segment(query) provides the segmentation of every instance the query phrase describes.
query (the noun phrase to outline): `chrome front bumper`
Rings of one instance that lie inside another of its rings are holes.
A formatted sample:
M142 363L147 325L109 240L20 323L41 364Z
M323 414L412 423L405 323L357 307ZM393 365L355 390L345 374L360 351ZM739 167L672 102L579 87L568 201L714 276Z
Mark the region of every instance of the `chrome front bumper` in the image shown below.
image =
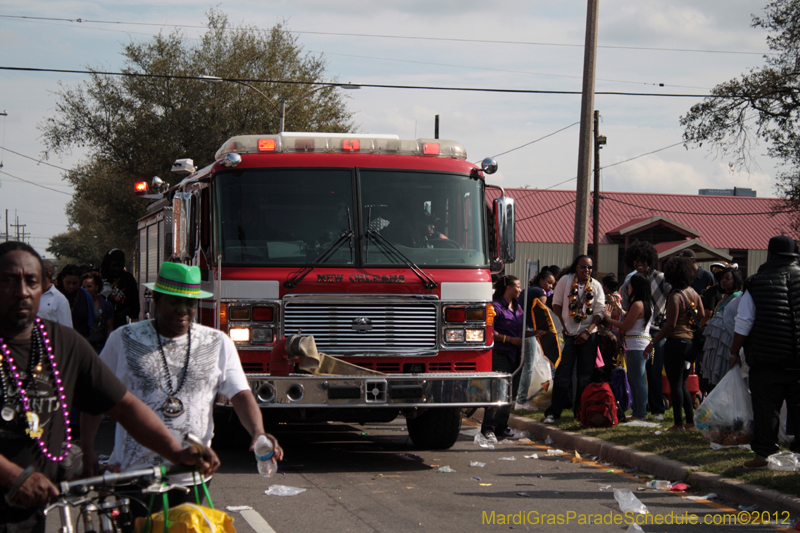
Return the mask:
M260 408L354 408L467 407L503 406L511 401L511 386L510 375L496 372L480 373L402 374L389 374L378 376L314 376L306 374L294 374L284 377L275 377L268 374L248 374L249 382ZM230 405L226 397L219 395L216 404L220 406Z

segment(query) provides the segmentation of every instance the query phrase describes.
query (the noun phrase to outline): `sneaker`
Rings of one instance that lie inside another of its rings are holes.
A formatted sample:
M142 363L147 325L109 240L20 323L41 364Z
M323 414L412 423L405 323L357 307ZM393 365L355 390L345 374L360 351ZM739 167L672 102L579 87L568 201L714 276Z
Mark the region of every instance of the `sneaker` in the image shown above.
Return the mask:
M655 414L657 415L653 415L653 420L658 421L660 422L664 420L664 415L662 414Z
M487 431L482 433L488 444L489 443L494 444L498 443L498 440L493 431Z
M555 422L555 420L553 416L552 415L548 415L544 418L543 423L546 424L554 424Z
M768 461L758 456L750 460L746 461L743 465L745 469L760 470L768 468Z
M514 409L515 410L519 410L534 411L538 410L538 408L532 405L531 405L527 402L523 403L515 402Z
M515 431L508 427L504 431L499 434L499 440L505 440L503 439L513 440L517 440L523 438L515 432Z

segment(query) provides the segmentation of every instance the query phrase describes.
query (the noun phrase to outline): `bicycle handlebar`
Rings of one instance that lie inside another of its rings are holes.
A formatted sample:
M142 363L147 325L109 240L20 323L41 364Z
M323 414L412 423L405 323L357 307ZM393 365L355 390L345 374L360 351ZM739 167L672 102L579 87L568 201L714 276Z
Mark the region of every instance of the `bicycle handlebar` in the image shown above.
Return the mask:
M170 466L159 466L119 473L107 472L101 475L73 481L66 481L59 484L62 495L68 495L73 489L80 488L90 488L97 485L114 486L133 482L145 478L152 478L155 482L167 477L178 474L189 473L196 471L196 467L185 465L172 465Z

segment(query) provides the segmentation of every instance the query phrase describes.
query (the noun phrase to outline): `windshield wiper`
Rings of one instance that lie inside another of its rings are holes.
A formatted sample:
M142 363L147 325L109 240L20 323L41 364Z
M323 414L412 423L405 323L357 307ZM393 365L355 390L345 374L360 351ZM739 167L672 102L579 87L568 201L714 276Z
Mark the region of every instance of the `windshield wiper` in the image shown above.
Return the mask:
M284 283L284 287L291 289L295 288L315 267L329 259L342 245L346 241L350 241L351 251L352 256L352 240L354 233L352 229L342 230L341 235L315 259L301 270L295 273L288 279Z
M376 246L381 247L384 254L391 258L402 262L417 275L427 289L434 289L438 287L437 283L433 279L430 275L425 272L405 255L400 251L387 239L376 230L368 229L365 233L368 239L367 244L370 237L375 239Z

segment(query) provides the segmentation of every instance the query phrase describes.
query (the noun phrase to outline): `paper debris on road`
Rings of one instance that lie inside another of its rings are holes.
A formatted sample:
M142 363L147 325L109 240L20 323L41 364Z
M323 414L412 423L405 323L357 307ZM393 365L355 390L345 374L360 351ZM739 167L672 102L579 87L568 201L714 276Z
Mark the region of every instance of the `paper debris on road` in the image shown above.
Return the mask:
M524 458L527 459L538 459L538 454L534 454L530 455L524 455Z
M599 488L600 491L602 491L606 490L611 489L611 485L600 485Z
M437 471L437 473L456 473L457 471L453 469L449 466L441 466Z
M650 428L657 427L662 427L658 423L639 420L634 420L636 421L632 421L619 424L619 426L632 427L646 427Z
M684 496L681 498L695 501L710 500L718 498L716 493L710 493L704 496Z
M523 444L531 444L534 442L529 439L530 438L524 437L526 438L521 438L516 442Z
M546 439L545 440L545 444L549 446L553 445L553 440L550 435L547 435Z
M252 510L252 506L242 505L240 506L226 506L226 511L231 512L238 512L246 510Z
M473 442L481 447L493 450L495 444L486 439L482 433L478 432L475 436Z
M547 452L550 455L563 455L564 453L564 451L559 449L548 449Z
M475 461L471 461L470 464L471 467L484 467L485 465L486 464L481 462Z
M579 452L576 450L574 454L574 456L571 461L573 463L578 463L582 462L582 458Z
M295 496L302 493L308 489L279 485L272 485L265 492L266 495L283 496Z
M510 456L512 457L503 457L498 460L510 461L514 461L516 460L515 456Z
M523 492L518 492L517 495L523 497L529 497L529 495L527 493Z
M614 498L619 503L620 509L623 513L632 512L638 514L649 514L647 507L628 489L614 489Z

